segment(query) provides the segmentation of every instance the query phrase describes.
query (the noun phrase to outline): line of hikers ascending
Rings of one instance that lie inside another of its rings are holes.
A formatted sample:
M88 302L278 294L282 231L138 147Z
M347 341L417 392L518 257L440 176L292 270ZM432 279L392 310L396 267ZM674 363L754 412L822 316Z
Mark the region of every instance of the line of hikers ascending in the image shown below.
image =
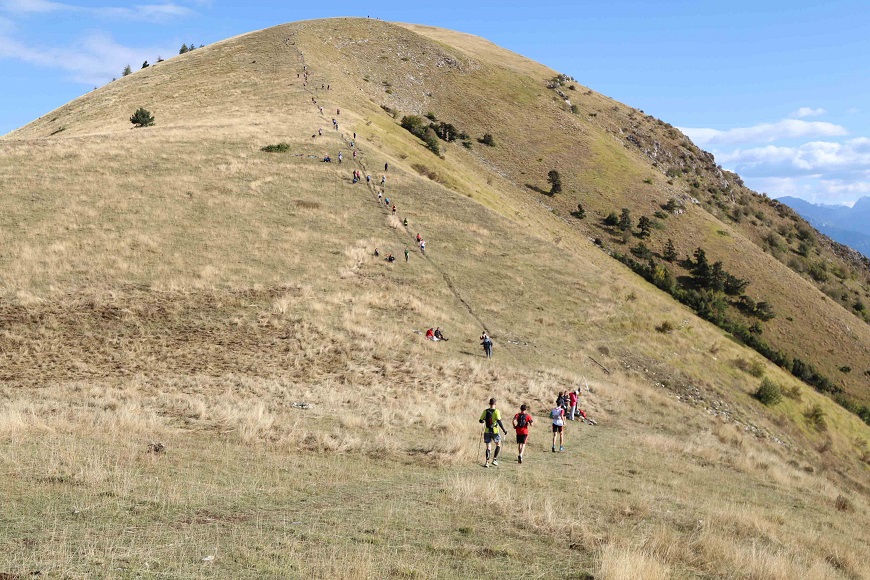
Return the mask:
M479 417L479 423L484 424L482 436L485 447L485 461L483 467L498 466L498 458L501 448L501 434L507 435L507 430L502 422L502 416L500 410L496 408L496 398L489 398L489 405ZM556 399L554 408L550 410L549 415L553 435L551 451L555 453L557 449L557 438L559 452L565 452L565 423L567 416L565 405L569 399L561 391ZM512 425L516 433L516 441L518 448L517 462L522 465L529 434L529 429L534 423L534 419L528 412L527 404L522 404L518 413L513 416ZM570 420L574 420L574 414L577 410L577 397L580 389L570 392L574 395ZM590 425L595 425L594 421L588 419L584 411L578 410ZM495 444L494 451L491 447Z

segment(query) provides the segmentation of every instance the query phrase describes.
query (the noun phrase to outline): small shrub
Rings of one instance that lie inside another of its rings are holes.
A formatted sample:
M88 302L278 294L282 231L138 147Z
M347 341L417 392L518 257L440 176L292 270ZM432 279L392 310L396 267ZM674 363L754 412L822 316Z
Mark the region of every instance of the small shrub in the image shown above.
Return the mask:
M672 323L668 321L663 321L660 325L655 327L656 331L663 334L667 334L674 331L675 329Z
M495 141L492 135L492 134L487 133L483 135L483 137L478 141L481 142L481 143L491 147L495 147Z
M835 506L838 511L849 512L854 511L854 506L850 500L846 497L840 494L837 497L835 501Z
M747 371L751 376L758 378L762 378L765 373L765 365L758 360L752 360L749 364Z
M154 125L155 120L152 114L148 111L142 107L138 108L130 119L131 123L138 127L146 127Z
M783 395L793 400L800 401L802 397L800 387L794 384L793 386L783 391Z
M571 112L576 115L577 113L578 115L580 111L579 108L576 104L572 104L570 108Z
M282 142L281 143L268 145L261 148L261 151L265 152L274 153L281 153L286 152L290 150L290 146L288 143Z
M812 426L819 431L824 431L828 428L825 419L825 413L820 404L816 404L808 408L803 412L804 416L811 426Z
M464 140L461 145L467 149L471 149L472 147L472 143L471 141Z
M839 367L839 370L844 373L846 374L850 373L852 369L850 366L846 365L846 366Z
M122 72L122 76L127 76L131 74L132 74L132 70L129 64L127 65L126 65Z
M781 402L782 398L782 393L779 385L767 378L763 379L753 396L763 404L767 406L775 405Z
M583 204L578 203L576 211L572 212L571 213L572 216L578 219L584 219L586 216L586 212L582 205Z

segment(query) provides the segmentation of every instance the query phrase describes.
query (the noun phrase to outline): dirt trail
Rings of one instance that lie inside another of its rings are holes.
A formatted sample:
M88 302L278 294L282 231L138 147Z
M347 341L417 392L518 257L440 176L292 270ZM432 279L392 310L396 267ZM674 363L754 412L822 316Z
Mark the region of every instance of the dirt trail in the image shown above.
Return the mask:
M422 257L440 274L449 290L468 313L484 330L488 330L488 326L478 314L468 300L464 298L446 270L433 261L429 253L421 252ZM300 74L304 77L303 90L314 98L321 96L308 87L308 76L310 75L303 52L296 48L295 41L291 44L288 37L287 44L295 49L301 66ZM390 209L381 203L378 197L378 192L385 194L385 190L380 190L374 180L364 182L384 215L390 216ZM366 165L362 158L362 152L357 149L358 154L356 158L352 158L350 162L360 168L364 179L369 173ZM394 230L401 243L407 244L407 240L416 241L411 233L407 228L403 228L404 236L398 229ZM351 150L356 149L350 147L350 141L343 131L339 130L337 135ZM317 101L316 106L322 106L321 102Z

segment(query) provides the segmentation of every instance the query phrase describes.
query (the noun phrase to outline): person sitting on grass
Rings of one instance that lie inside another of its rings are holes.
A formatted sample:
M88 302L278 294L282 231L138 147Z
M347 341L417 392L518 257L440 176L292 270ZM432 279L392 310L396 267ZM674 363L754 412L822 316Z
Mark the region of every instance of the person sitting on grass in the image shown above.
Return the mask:
M434 337L438 340L442 340L444 341L449 340L444 337L444 336L440 328L441 327L437 327L434 332Z

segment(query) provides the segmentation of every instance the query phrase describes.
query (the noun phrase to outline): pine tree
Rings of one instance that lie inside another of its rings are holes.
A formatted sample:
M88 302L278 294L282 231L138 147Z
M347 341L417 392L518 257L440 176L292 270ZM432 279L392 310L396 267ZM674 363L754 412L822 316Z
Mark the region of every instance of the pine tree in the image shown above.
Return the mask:
M632 223L630 211L628 208L623 208L619 221L619 227L621 231L627 232L632 229Z
M651 234L651 230L652 224L650 219L646 216L641 216L638 223L638 227L640 231L639 236L641 238L649 238Z
M184 54L188 52L189 50L187 44L183 44L180 49L179 52L179 54Z
M131 65L126 65L124 69L123 68L122 76L127 76L131 74L132 74L132 70L130 66Z
M153 125L155 120L152 114L141 106L130 118L131 123L132 123L138 127L145 127Z
M555 170L550 170L548 174L547 182L551 184L550 195L554 195L559 193L562 191L562 187L561 178L559 172Z
M678 257L676 249L673 243L672 239L668 239L666 243L664 248L663 257L666 261L670 262L674 262Z

